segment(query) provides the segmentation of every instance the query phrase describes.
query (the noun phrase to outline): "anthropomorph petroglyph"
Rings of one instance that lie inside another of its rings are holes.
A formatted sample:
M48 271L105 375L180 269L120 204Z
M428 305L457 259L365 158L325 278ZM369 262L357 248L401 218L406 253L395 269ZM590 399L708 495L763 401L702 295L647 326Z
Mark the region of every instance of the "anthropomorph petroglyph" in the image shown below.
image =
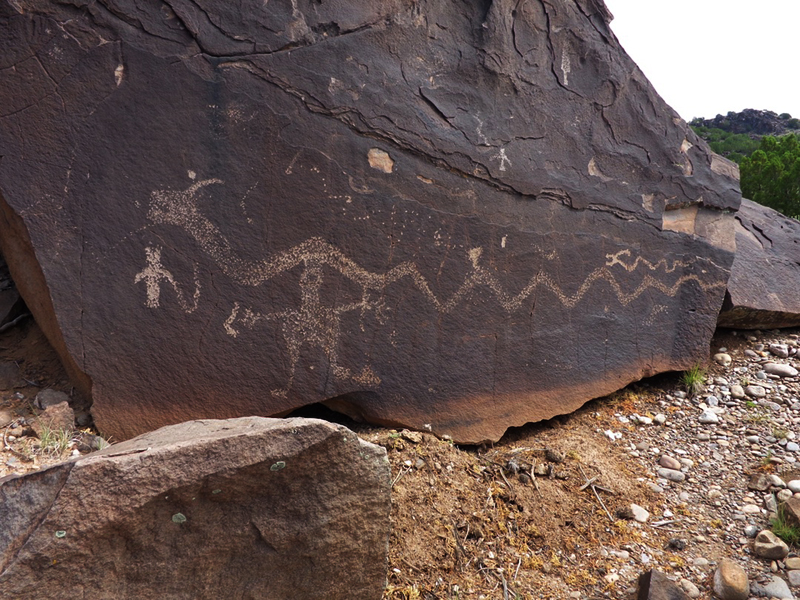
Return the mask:
M226 236L199 210L197 194L203 188L224 183L218 179L205 179L182 191L159 190L152 193L148 217L153 224L173 225L183 229L230 279L243 286L259 286L285 272L300 266L299 284L301 296L300 307L284 307L272 312L265 312L235 303L223 325L228 336L238 337L241 326L252 328L263 322L278 322L287 348L289 376L285 386L272 393L284 397L291 388L302 349L308 347L320 349L328 360L330 371L337 380L352 380L366 387L377 387L381 381L368 364L356 372L340 364L339 349L343 333L341 324L342 314L360 310L362 331L368 312L381 324L385 323L390 310L384 300L390 285L407 279L427 302L443 315L451 313L481 290L487 290L502 309L509 313L519 309L541 289L546 291L567 309L574 308L596 283L605 282L621 305L626 306L651 289L672 298L684 284L692 282L704 290L721 287L724 283L706 284L695 273L685 273L668 284L650 273L669 274L692 263L676 261L669 264L663 259L655 264L639 256L630 263L631 251L626 249L606 256L606 263L592 270L577 289L570 292L561 288L555 277L541 270L532 276L524 287L516 293L508 292L495 274L495 270L482 265L483 248L479 247L468 249L467 258L470 268L460 286L447 298L439 297L413 261L402 262L383 273L371 272L347 256L337 247L318 237L312 237L288 249L258 261L249 261L237 256ZM146 284L146 306L153 309L159 306L160 283L166 282L172 286L182 308L187 312L194 311L199 300L199 282L195 282L195 293L190 301L170 273L161 265L161 248L149 247L145 249L147 264L134 280ZM355 284L361 291L360 301L334 306L326 306L321 295L325 266L335 271ZM629 274L645 266L644 275L635 289L626 291L611 271L617 265ZM657 313L651 312L646 319L652 323Z
M171 285L177 297L179 304L186 313L190 313L197 309L200 293L200 285L196 265L194 269L194 276L195 290L191 298L185 294L170 272L161 265L161 247L145 247L146 267L135 276L134 283L144 282L146 287L146 306L150 308L158 308L160 304L161 283L165 282Z

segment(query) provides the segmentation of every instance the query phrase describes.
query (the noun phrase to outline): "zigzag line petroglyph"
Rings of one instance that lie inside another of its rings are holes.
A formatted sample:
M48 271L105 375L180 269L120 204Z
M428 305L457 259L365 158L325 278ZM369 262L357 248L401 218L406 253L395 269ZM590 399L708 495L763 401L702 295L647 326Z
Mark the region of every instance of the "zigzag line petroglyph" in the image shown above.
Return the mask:
M684 268L690 266L694 261L685 262L676 260L672 262L671 266L668 266L668 261L663 259L654 264L638 255L632 264L627 264L620 259L621 256L631 257L631 253L629 249L625 249L615 253L606 255L607 261L605 266L610 266L619 265L629 272L635 271L638 267L640 263L645 265L648 268L653 271L657 270L663 266L665 273L672 273L679 267Z
M672 298L684 284L691 282L705 290L723 287L724 283L706 284L696 274L686 274L667 284L646 273L636 288L626 293L608 267L619 265L629 272L635 271L641 263L653 272L663 267L666 274L690 265L676 260L670 266L665 259L654 264L638 256L631 265L621 259L632 255L628 249L607 256L605 265L594 269L573 293L565 292L548 273L537 272L517 294L509 293L492 272L481 264L482 247L471 248L467 253L471 269L458 289L447 299L439 299L413 261L406 261L381 274L366 270L333 245L317 237L310 238L294 247L260 261L246 261L236 255L224 234L198 210L196 194L202 187L224 183L217 178L196 182L185 191L160 190L152 193L148 217L152 223L178 226L186 231L214 261L227 276L242 285L257 286L302 264L299 283L301 292L300 307L264 314L236 303L223 325L227 334L235 338L240 334L236 323L251 329L261 322L279 322L289 355L289 378L286 386L272 393L284 397L291 388L302 349L305 345L318 348L326 355L331 373L339 380L352 380L371 388L380 384L380 379L367 364L360 372L354 372L340 365L338 352L342 314L359 309L363 318L371 311L380 323L385 323L387 309L383 300L386 287L407 277L422 295L439 313L447 314L469 299L475 289L483 286L491 290L499 305L509 313L516 312L540 287L552 293L565 308L574 308L597 282L605 281L621 305L626 306L649 290L655 290ZM136 276L136 282L145 281L147 286L147 307L159 307L159 281L165 280L173 286L184 310L196 308L200 290L197 283L193 306L186 302L171 274L160 264L160 249L146 248L148 266ZM322 305L321 292L325 266L332 268L361 287L361 301L333 307Z

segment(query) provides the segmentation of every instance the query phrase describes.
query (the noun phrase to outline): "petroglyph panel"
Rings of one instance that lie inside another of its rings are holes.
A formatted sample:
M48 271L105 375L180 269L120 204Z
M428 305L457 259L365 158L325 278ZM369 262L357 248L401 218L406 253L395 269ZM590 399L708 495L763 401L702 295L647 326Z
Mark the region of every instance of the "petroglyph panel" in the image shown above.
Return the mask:
M319 237L313 237L285 251L258 261L249 261L235 255L227 236L200 212L197 193L209 186L225 186L222 180L214 178L196 182L183 191L159 190L152 192L147 215L152 224L177 226L192 238L220 271L240 285L258 287L287 271L299 269L299 306L264 307L244 306L237 300L221 326L229 337L238 338L241 327L252 329L265 322L277 323L280 328L288 361L288 379L283 386L270 390L274 397L285 398L291 390L301 353L321 352L328 362L330 375L338 380L350 381L369 389L378 389L382 380L369 363L357 370L342 364L339 355L340 346L347 343L348 332L342 329L342 315L356 310L360 315L360 331L364 332L364 316L370 311L379 325L386 325L393 285L407 278L419 294L419 300L428 303L441 315L446 315L471 302L490 302L509 315L517 311L534 295L573 311L594 286L605 285L612 291L618 303L625 307L645 293L674 297L683 285L692 284L707 293L725 286L721 282L707 283L695 273L686 272L699 258L685 261L661 259L655 263L626 249L607 254L605 263L595 268L574 288L566 289L558 283L559 273L540 270L517 292L509 291L494 269L481 265L482 247L469 248L464 257L469 267L461 284L449 297L440 297L414 262L405 261L383 273L368 271L332 244ZM161 247L147 246L145 250L146 267L135 276L134 283L145 283L145 307L160 307L160 287L163 282L172 286L179 306L188 314L197 309L200 293L196 264L194 268L194 295L190 298L161 263ZM321 294L326 268L334 276L342 276L355 284L360 292L360 301L332 306L326 305ZM646 272L632 289L629 281L620 281L614 274L620 268L629 274L643 268ZM653 325L657 315L667 311L667 306L658 304L642 315L642 324ZM558 262L558 253L552 250L544 258ZM531 250L542 252L540 246L532 245ZM502 237L501 247L505 248L507 236ZM679 269L678 277L666 277ZM226 195L223 188L217 195Z
M495 2L484 15L467 4L434 1L419 3L326 3L311 10L298 5L283 15L209 5L207 15L163 14L155 5L118 1L113 12L93 9L83 13L46 0L0 20L0 114L0 244L19 280L30 282L24 298L94 403L92 412L100 429L118 440L186 419L283 414L309 403L328 401L362 419L432 430L469 443L498 438L507 427L560 414L649 374L683 368L705 359L732 259L732 216L740 200L737 184L689 128L659 98L599 20L590 21L574 2L528 3L512 15Z

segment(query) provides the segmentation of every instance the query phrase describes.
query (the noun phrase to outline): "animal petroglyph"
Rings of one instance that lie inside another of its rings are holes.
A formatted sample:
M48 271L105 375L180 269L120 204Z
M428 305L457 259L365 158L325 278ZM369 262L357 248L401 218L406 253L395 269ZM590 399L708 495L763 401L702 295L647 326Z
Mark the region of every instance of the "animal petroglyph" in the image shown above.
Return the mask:
M261 323L278 322L287 349L289 375L285 386L272 392L277 396L286 396L292 386L302 349L308 347L320 349L328 360L330 372L337 380L351 380L367 387L377 387L381 381L368 364L356 372L340 364L339 347L342 335L342 315L360 310L362 331L366 314L372 314L380 325L385 323L389 312L384 300L390 285L406 279L439 314L450 314L482 289L488 290L502 309L510 314L519 309L540 290L548 292L564 307L572 310L599 282L605 282L621 305L626 306L651 289L671 298L687 283L692 282L706 291L726 285L719 282L707 285L694 273L683 274L668 284L650 274L661 269L666 275L692 263L662 260L654 264L639 256L632 261L630 249L606 255L606 264L593 269L575 291L564 291L552 275L540 270L516 293L508 292L492 270L482 263L483 248L475 247L468 250L469 270L460 286L448 297L439 297L413 261L405 261L382 273L369 271L347 256L337 247L318 237L312 237L289 249L262 260L250 261L237 256L226 236L198 209L197 194L203 188L224 183L218 179L205 179L182 191L159 190L152 193L148 217L152 223L177 226L184 230L216 264L226 276L243 286L259 286L283 273L299 267L300 306L283 308L273 312L262 312L236 302L223 325L227 335L237 338L242 326L251 329ZM183 309L189 313L197 307L200 287L198 281L193 299L187 298L171 274L161 264L161 248L147 247L147 265L135 278L136 283L145 281L147 290L146 306L156 309L159 305L160 284L165 281L172 286ZM326 266L352 282L360 289L360 300L336 306L328 306L323 303L322 290ZM647 270L635 289L626 291L617 280L610 268L620 266L629 274L643 265ZM646 316L651 324L660 310Z

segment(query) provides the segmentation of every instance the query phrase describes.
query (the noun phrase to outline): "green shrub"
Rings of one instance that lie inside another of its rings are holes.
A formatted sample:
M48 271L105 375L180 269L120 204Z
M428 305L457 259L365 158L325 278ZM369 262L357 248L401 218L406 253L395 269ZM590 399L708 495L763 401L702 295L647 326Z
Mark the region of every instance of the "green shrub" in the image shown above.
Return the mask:
M758 149L751 156L743 158L740 164L741 182L742 195L761 204L772 208L790 217L796 218L800 217L800 135L790 134L777 138L768 135L762 139Z

